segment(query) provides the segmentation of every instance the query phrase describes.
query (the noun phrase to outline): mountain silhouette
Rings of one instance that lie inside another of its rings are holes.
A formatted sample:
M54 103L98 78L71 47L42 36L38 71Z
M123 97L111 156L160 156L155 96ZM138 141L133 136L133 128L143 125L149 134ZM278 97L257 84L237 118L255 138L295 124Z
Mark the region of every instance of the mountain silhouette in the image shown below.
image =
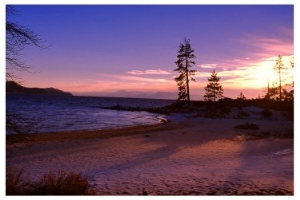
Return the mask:
M30 88L22 86L19 84L13 81L7 81L6 84L6 93L14 93L31 94L44 94L59 95L72 96L72 94L68 92L65 92L61 90L55 88L49 87L51 88Z

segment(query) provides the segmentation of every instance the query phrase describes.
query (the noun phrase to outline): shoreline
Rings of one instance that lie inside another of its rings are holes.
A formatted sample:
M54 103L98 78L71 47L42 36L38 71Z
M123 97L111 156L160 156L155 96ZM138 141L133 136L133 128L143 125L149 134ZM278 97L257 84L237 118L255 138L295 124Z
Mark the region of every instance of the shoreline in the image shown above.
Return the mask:
M142 134L151 131L157 131L165 129L165 123L161 123L163 124L159 124L130 126L118 128L112 128L96 130L77 130L71 131L51 132L31 134L26 134L6 135L6 145L8 146L12 145L16 143L25 143L30 142L32 143L49 141L69 141L73 140L92 139L106 138L122 136L128 136L138 134Z
M188 124L193 121L204 121L221 120L236 121L236 125L246 123L252 122L261 124L259 123L263 122L274 123L278 122L273 120L257 119L244 119L222 118L215 118L197 117L195 118L190 118L182 119L178 121L165 121L161 123L146 125L134 125L115 128L111 128L90 130L79 130L65 131L51 132L28 134L20 134L6 135L6 145L8 146L15 143L37 142L48 141L67 141L74 140L89 139L106 138L122 136L128 136L137 134L141 134L153 131L163 131L172 128L176 127L176 129L185 128L180 126L180 124ZM293 123L293 121L285 120L287 122Z

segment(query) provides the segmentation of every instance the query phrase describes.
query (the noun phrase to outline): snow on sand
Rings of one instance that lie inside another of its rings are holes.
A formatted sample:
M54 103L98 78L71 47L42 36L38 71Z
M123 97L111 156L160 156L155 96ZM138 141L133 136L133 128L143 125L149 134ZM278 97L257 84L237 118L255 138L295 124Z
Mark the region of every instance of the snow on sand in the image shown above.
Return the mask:
M248 140L242 135L250 130L235 130L234 126L243 124L247 121L232 119L211 119L198 118L177 122L173 122L149 127L148 129L130 129L130 133L124 136L120 135L126 133L129 129L121 129L119 135L112 137L93 137L82 139L77 138L72 140L62 139L35 142L7 143L7 156L6 163L7 167L23 169L31 175L34 180L50 170L60 170L80 172L89 179L91 184L98 189L100 195L189 195L273 195L293 195L294 191L293 150L293 139L282 139L271 137L262 139ZM258 124L261 132L278 133L294 129L291 121L248 120L248 122Z

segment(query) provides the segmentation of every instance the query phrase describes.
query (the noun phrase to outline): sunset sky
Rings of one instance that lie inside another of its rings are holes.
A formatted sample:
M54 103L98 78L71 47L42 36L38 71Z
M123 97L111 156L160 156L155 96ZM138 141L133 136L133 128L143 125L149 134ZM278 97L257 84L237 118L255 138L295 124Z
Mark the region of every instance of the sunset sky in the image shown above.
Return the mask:
M177 94L177 87L173 77L177 75L174 71L177 52L180 44L185 38L189 39L196 56L196 64L193 68L198 71L195 76L196 82L191 82L191 99L202 101L207 80L214 68L217 72L224 90L224 96L234 98L241 92L248 98L254 98L265 95L263 89L267 86L269 80L271 84L276 81L277 74L273 69L277 56L281 53L286 67L291 68L289 62L293 60L294 50L294 5L113 5L19 5L14 7L20 12L16 15L7 19L22 25L27 26L44 40L43 45L50 47L43 50L31 47L26 49L22 58L31 68L32 73L14 72L23 79L24 85L28 87L52 87L71 92L75 95L88 95L99 96L124 90L137 94L150 94L158 92L169 92ZM289 81L293 73L290 69L286 76Z

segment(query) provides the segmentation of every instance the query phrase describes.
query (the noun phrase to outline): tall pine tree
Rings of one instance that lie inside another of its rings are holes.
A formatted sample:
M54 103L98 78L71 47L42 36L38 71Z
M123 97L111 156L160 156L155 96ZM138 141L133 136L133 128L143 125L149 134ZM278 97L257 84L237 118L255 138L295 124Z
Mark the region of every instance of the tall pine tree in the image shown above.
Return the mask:
M279 84L278 88L279 92L279 101L282 101L283 97L282 99L282 76L283 70L286 70L282 61L282 56L280 55L278 55L278 59L277 57L276 63L274 67L274 70L276 70L278 74L278 80Z
M205 91L204 100L207 101L216 101L216 99L223 97L223 91L222 87L219 83L220 77L218 77L214 69L213 71L210 78L208 78L209 83L208 83L206 87L204 88L206 92Z
M177 83L178 89L179 90L178 97L178 101L182 100L190 102L189 80L195 81L195 79L191 77L195 74L196 70L192 70L190 69L195 62L193 59L195 58L194 51L191 47L190 41L186 39L183 41L185 42L180 44L177 56L177 61L174 63L178 66L177 67L174 71L176 71L180 74L174 79Z

